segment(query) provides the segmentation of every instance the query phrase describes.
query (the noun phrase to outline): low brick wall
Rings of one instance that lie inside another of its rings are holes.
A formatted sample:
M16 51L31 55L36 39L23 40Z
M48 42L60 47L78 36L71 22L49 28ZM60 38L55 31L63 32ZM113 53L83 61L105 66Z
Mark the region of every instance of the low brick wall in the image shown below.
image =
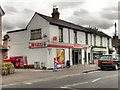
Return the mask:
M3 76L6 75L15 73L15 68L9 68L7 69L2 69L2 74Z

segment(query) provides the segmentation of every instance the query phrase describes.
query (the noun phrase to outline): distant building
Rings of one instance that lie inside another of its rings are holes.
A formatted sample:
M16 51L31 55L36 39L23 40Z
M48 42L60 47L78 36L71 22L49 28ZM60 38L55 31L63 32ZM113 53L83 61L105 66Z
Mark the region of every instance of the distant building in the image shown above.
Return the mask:
M57 60L58 67L61 67L62 65L66 65L67 60L70 60L70 64L73 65L82 64L86 64L93 63L93 60L98 60L99 57L103 54L109 54L109 49L112 48L112 38L106 34L95 29L91 28L86 28L69 22L59 19L60 12L59 14L58 9L59 8L53 8L52 17L47 16L40 14L36 12L29 23L25 29L11 31L7 32L10 38L8 40L8 48L9 50L8 55L9 57L14 56L27 56L28 62L30 64L37 64L41 67L44 66L47 68L53 68L54 66L54 60Z

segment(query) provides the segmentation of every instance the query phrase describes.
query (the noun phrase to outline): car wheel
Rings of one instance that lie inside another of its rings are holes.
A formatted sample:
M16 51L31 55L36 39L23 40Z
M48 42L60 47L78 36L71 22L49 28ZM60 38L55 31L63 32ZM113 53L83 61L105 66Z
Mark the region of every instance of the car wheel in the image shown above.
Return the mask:
M118 65L116 63L115 68L115 70L118 70Z

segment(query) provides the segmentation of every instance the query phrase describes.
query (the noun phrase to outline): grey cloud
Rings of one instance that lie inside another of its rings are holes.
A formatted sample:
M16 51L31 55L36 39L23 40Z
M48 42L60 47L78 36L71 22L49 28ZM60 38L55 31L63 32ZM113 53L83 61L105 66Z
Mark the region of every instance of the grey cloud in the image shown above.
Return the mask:
M7 16L12 18L4 18L3 27L4 31L13 30L17 28L19 29L20 28L25 28L28 23L30 20L32 16L34 11L26 8L18 14L13 16L12 16L8 14Z
M72 8L76 7L85 3L83 0L80 2L57 2L53 4L56 5L56 6L61 8L62 9Z
M10 22L6 20L4 20L3 25L3 30L5 31L10 30L15 28L15 25Z
M111 28L109 27L113 26L113 22L109 20L106 20L106 19L99 16L93 15L93 13L91 13L85 10L81 9L80 11L76 11L72 14L74 15L70 17L69 20L80 25L86 25L90 26L88 25L99 28L106 29Z
M13 14L19 12L12 6L4 6L4 10L8 13L6 14Z
M114 20L118 19L118 12L116 11L113 12L109 11L103 11L101 14L102 17L112 20Z
M110 8L105 8L100 12L102 13L100 13L102 17L107 19L114 20L118 19L118 12L117 7L108 7Z
M108 11L118 11L118 7L120 7L120 6L117 7L116 5L115 7L111 7L103 8L103 10Z
M26 8L21 12L28 14L32 14L34 11L30 9Z
M72 14L77 15L83 15L88 14L90 13L86 10L82 9L80 11L76 11Z

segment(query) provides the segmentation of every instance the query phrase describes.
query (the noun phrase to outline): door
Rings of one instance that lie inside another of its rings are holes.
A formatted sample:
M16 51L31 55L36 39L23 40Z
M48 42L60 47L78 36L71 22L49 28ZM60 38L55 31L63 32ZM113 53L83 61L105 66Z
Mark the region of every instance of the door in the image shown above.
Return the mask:
M78 52L74 52L74 56L75 54L74 59L75 64L78 64Z
M91 63L90 60L90 53L88 53L88 63L90 64Z

